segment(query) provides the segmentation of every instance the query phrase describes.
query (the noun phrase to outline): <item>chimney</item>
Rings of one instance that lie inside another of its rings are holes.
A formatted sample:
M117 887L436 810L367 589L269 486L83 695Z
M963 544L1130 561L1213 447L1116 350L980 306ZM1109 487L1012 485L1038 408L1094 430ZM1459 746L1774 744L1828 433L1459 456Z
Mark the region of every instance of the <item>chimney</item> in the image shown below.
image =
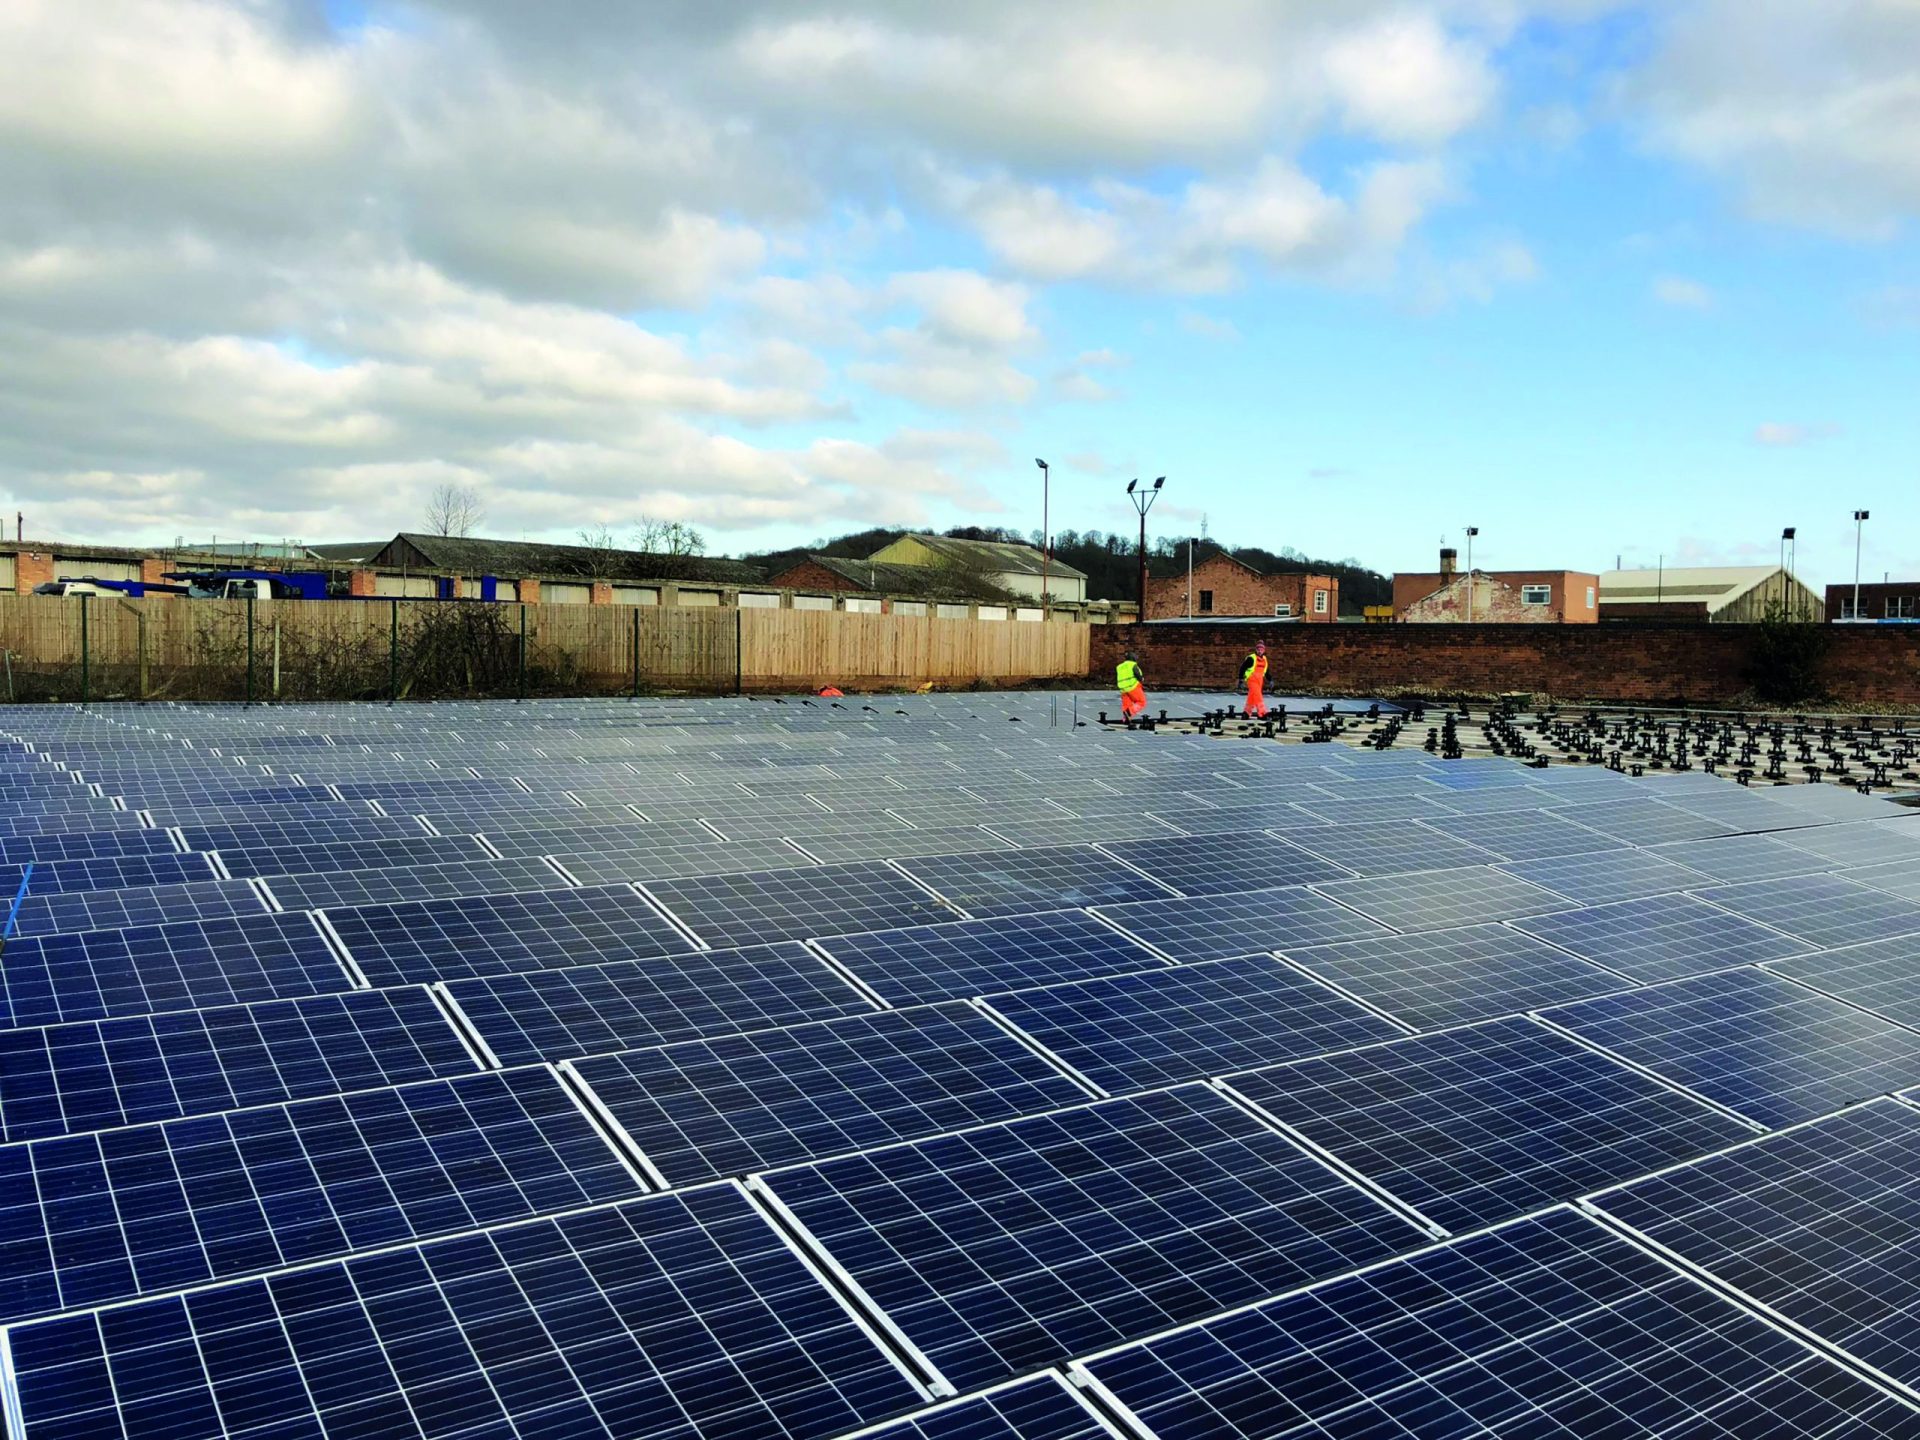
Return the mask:
M1455 576L1457 568L1457 550L1452 547L1442 547L1439 553L1439 571L1442 583L1445 584Z

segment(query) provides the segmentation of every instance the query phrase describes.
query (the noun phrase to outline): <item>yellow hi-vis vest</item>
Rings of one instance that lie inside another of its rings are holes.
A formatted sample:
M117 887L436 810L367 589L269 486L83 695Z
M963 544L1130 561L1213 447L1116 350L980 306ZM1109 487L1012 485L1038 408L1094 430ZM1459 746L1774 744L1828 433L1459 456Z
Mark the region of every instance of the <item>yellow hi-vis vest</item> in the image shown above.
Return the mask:
M1269 657L1253 653L1248 656L1249 666L1248 677L1254 681L1263 681L1268 669Z
M1131 691L1143 682L1137 663L1130 660L1123 660L1116 666L1116 681L1119 692L1125 694Z

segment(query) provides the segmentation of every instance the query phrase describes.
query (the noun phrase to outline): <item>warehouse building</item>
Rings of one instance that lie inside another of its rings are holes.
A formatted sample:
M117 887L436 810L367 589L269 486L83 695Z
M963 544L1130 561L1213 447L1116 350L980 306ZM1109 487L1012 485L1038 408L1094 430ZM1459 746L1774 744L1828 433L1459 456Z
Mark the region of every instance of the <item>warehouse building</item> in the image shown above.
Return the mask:
M1764 619L1770 606L1783 606L1796 618L1819 621L1827 614L1823 598L1787 570L1777 566L1618 570L1600 575L1600 618L1602 622L1643 621L1754 623Z

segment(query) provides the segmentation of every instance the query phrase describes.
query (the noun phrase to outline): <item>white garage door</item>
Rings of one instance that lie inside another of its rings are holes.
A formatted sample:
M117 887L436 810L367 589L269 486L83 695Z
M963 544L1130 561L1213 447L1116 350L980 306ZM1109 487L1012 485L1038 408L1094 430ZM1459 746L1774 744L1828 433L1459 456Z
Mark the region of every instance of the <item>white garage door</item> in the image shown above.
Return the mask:
M435 578L426 576L400 576L376 574L374 592L376 596L399 598L434 598L438 592Z
M657 606L659 602L659 590L654 588L627 586L615 586L612 592L613 603L627 605Z
M540 597L545 604L589 604L591 597L591 587L587 585L566 583L542 583Z

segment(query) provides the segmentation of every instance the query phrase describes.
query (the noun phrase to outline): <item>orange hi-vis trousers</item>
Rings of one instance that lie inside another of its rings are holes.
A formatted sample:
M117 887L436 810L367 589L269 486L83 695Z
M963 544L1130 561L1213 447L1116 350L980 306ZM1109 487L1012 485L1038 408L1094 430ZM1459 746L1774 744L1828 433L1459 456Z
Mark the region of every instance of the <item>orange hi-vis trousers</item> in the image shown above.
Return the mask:
M1249 675L1247 685L1245 711L1246 715L1264 717L1267 712L1264 704L1263 679L1259 674Z
M1147 696L1143 685L1136 684L1132 689L1121 694L1121 703L1123 716L1130 718L1145 711L1148 703Z

